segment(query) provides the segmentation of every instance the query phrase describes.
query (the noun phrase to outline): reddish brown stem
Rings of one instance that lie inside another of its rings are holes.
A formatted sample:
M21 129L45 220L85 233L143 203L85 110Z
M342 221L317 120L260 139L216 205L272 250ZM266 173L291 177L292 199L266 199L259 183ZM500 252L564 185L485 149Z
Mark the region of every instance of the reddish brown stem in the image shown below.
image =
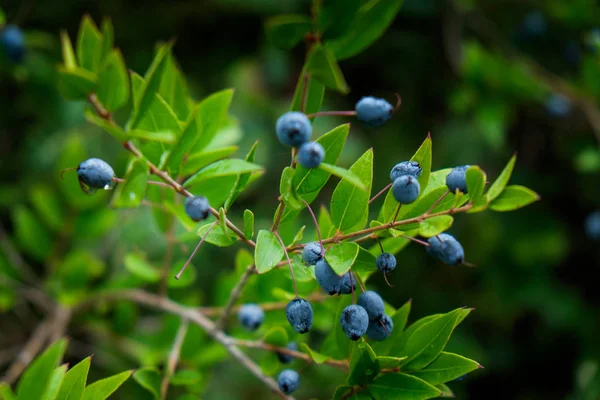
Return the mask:
M387 185L379 192L370 199L368 203L370 204L375 200L389 189L392 185L392 183L390 183Z
M208 229L188 259L184 265L174 278L178 280L179 280L182 274L186 269L203 243L210 232L218 223L218 221L215 221Z
M312 118L322 116L354 116L356 115L356 111L352 110L353 111L323 111L310 114L306 114L308 118Z

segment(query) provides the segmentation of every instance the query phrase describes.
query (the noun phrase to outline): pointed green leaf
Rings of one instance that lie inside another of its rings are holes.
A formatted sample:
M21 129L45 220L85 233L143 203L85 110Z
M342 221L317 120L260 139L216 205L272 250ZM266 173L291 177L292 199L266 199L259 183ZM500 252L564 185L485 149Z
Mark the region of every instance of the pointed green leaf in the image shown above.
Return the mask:
M82 400L104 400L112 394L132 375L133 371L126 371L95 382L85 388Z
M530 189L519 185L511 185L506 187L498 197L490 203L489 209L500 212L511 211L521 208L534 202L540 200L540 196Z
M337 60L342 60L353 56L363 51L375 42L387 29L392 23L401 7L403 0L370 0L361 7L356 14L352 25L361 29L350 29L342 36L326 43L327 48L334 53Z
M360 340L354 343L350 360L350 369L347 381L348 385L365 385L372 381L378 374L380 369L379 363L373 349L361 338Z
M432 142L431 137L432 136L428 135L415 154L411 157L410 161L414 161L418 162L422 169L422 172L418 179L421 189L422 194L425 188L427 188L429 181L431 173L432 159Z
M302 351L310 356L314 363L318 364L322 364L327 361L331 359L331 357L325 355L315 351L309 347L306 343L303 343L299 345L301 350Z
M275 265L281 261L284 256L284 251L277 237L271 232L267 230L260 230L257 238L255 252L255 264L259 274L265 273L271 270Z
M188 158L180 173L183 176L188 176L213 163L219 160L227 157L234 153L238 150L238 146L230 146L226 147L198 152ZM179 169L171 169L171 171L176 171ZM171 154L175 151L174 149Z
M443 392L441 397L445 397L454 398L456 397L452 390L445 384L439 384L434 386Z
M357 175L350 171L338 166L326 163L321 163L318 168L329 173L338 177L346 181L346 182L362 191L367 191L367 187L365 184Z
M16 400L16 396L9 385L8 384L4 382L0 382L0 399L5 400Z
M359 245L354 242L341 242L343 243L336 244L326 251L325 258L333 270L340 276L350 270L356 259L359 253Z
M409 300L391 316L393 323L393 329L387 339L373 344L374 351L379 355L386 355L391 353L395 355L400 353L396 351L392 353L393 345L399 342L403 334L411 308L412 302Z
M488 201L492 201L496 199L502 192L507 185L510 178L512 174L516 160L516 155L513 155L501 173L498 177L490 187L487 193Z
M229 210L237 198L245 189L249 183L252 173L244 173L237 176L236 182L230 194L225 203L225 209ZM253 163L255 160L256 151L258 144L257 140L251 148L246 156L245 161Z
M151 130L145 130L139 129L131 130L127 132L128 136L135 138L143 139L148 141L160 143L173 143L176 139L176 135L174 131L166 130L168 131L154 131L152 127Z
M183 183L186 188L191 188L203 181L217 177L230 176L261 171L262 167L256 164L240 159L229 159L218 161L206 167L199 171Z
M70 39L66 31L62 30L60 34L61 38L61 45L63 61L66 70L71 70L77 68L77 62L71 40Z
M173 54L168 54L159 89L159 93L161 96L174 111L180 121L186 121L189 117L192 106L187 84L181 72Z
M292 246L300 242L303 238L303 234L306 227L307 226L303 225L293 238L292 243L290 243L290 246Z
M440 390L420 379L413 376L399 373L385 374L369 384L368 389L375 400L386 400L390 399L399 400L424 400L439 397L442 393Z
M423 237L429 238L437 235L449 229L453 222L453 217L448 215L439 216L428 218L421 222L419 228L419 235Z
M485 185L486 179L486 173L477 166L470 166L466 173L466 179L468 192L472 202L476 205L482 197L484 192Z
M45 391L41 400L55 400L57 396L64 379L68 366L67 364L63 364L57 368L53 371L48 385Z
M246 239L250 239L253 237L254 233L254 215L251 210L246 209L244 212L243 216L244 224L244 235Z
M63 356L66 349L67 342L63 338L54 343L48 348L30 364L21 376L17 385L17 397L20 399L42 399L44 394L49 387L53 373Z
M304 39L305 35L312 30L312 21L308 16L302 15L278 15L267 20L265 24L265 30L267 39L277 47L288 50L294 47Z
M347 32L353 26L354 18L363 2L362 0L329 0L322 3L319 12L318 19L320 31L325 33L327 38L335 38Z
M273 352L265 352L262 357L260 361L260 367L265 375L272 375L276 373L280 367L280 363L277 355Z
M449 382L474 370L480 368L480 365L474 361L456 354L451 353L441 352L439 356L430 364L422 370L411 373L413 375L424 380L433 385Z
M295 169L291 167L285 167L282 173L280 183L280 192L281 198L287 207L295 210L299 210L303 208L304 204L305 203L301 202L295 192L293 185L293 180L296 173Z
M151 283L155 283L159 281L161 277L160 271L149 263L143 256L137 253L132 252L125 254L124 260L124 264L126 269L132 274L144 281Z
M123 58L119 50L115 50L108 55L98 75L98 80L97 97L107 111L112 112L125 105L129 97L129 75Z
M44 260L50 252L52 248L52 238L50 233L32 211L28 207L17 204L12 209L12 219L16 241L20 248L29 255L38 260Z
M102 118L89 109L86 109L84 112L85 119L90 123L99 127L112 136L118 141L122 143L127 140L127 136L125 132L121 127Z
M148 165L144 160L135 157L130 163L124 178L126 182L122 183L119 183L115 191L112 202L112 206L118 208L133 208L139 206L144 197L150 173Z
M227 113L233 97L234 89L227 89L215 93L209 96L199 103L198 108L198 116L200 123L200 135L193 146L192 154L203 149L211 143L215 137L219 129L226 119Z
M208 243L221 247L228 247L236 243L240 239L230 230L228 228L226 232L223 231L220 225L216 225L215 227L211 229L205 240ZM212 223L201 226L196 234L200 237L204 237L209 228L214 224Z
M306 68L304 68L301 73L296 87L290 110L293 111L302 111L304 101L306 105L304 112L307 114L315 113L319 111L321 107L325 90L325 86L320 82L315 79L308 79L308 88L305 95L304 88L307 82L306 76Z
M331 217L327 209L324 205L321 205L320 211L318 217L318 225L323 239L331 237L335 231ZM315 231L315 240L318 240L318 236Z
M333 193L330 205L332 220L337 229L342 232L351 231L354 227L363 228L367 221L370 195L373 176L373 150L369 149L352 165L349 171L358 177L360 181L366 188L366 190L361 190L347 179L343 179L337 186Z
M145 368L139 369L134 372L132 377L141 387L149 391L153 395L155 399L160 399L161 382L162 378L161 375L157 369L152 367L147 367Z
M95 24L92 20L89 15L85 15L82 20L78 34L77 47L77 57L80 67L94 73L98 72L99 67L102 59L103 47L103 40L102 35Z
M109 18L104 18L101 25L101 28L103 40L103 44L102 59L108 56L113 51L114 41L114 28L112 22Z
M333 54L327 48L317 44L311 50L307 57L306 66L306 72L312 79L316 79L327 87L338 91L342 93L348 93L349 89L342 72Z
M83 394L91 362L91 357L87 357L68 371L65 376L58 395L55 400L80 400Z
M378 356L377 358L381 369L399 369L401 365L402 365L406 358L407 357L398 357L382 356ZM379 342L377 343L381 343L383 342Z
M434 314L422 318L418 320L409 326L400 336L396 341L394 341L391 349L390 354L394 356L399 356L405 354L404 350L409 338L413 336L414 332L424 325L437 319L443 316L445 314Z
M263 342L275 346L280 347L284 347L288 345L289 339L287 332L284 328L280 327L273 327L266 332L263 338Z
M456 320L462 309L457 309L420 327L408 338L403 353L408 358L404 368L408 370L418 370L424 367L433 361L445 347L454 329Z
M58 86L59 90L64 97L70 100L84 100L95 90L97 83L97 76L94 74L82 68L76 67L68 69L59 65L58 70L59 79Z

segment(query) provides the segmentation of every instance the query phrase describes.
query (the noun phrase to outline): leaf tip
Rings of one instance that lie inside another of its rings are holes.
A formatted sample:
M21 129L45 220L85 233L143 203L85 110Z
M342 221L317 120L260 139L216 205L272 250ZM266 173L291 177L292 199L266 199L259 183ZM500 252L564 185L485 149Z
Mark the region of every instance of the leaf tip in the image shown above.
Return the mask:
M479 369L484 369L486 368L482 365L478 363L477 364Z
M428 132L427 138L425 138L431 140L431 132Z

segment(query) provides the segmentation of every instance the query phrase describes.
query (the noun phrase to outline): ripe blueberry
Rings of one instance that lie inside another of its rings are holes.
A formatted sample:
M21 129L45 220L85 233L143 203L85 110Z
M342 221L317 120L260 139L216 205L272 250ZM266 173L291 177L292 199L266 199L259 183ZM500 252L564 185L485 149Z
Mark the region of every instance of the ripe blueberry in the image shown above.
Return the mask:
M250 331L254 331L260 327L264 320L264 311L258 305L254 304L245 304L238 310L238 318L243 327Z
M450 171L446 178L446 184L450 192L455 193L457 189L464 193L468 193L467 189L466 176L466 172L471 165L464 165L456 167Z
M403 175L394 180L392 187L392 192L395 199L401 204L409 204L415 201L418 197L420 193L420 186L418 181L416 177L409 175Z
M339 294L341 290L342 282L343 278L336 274L334 270L330 266L324 258L316 262L315 275L317 280L319 284L327 294L332 295Z
M282 144L295 147L299 147L310 139L312 132L312 127L310 122L304 113L298 112L288 112L279 117L276 123L276 133L279 140Z
M389 253L382 253L377 257L376 262L377 269L384 273L388 273L394 270L396 266L396 259L393 254Z
M25 55L26 50L25 43L25 39L23 33L17 26L13 25L8 25L3 30L0 37L0 41L5 51L8 58L12 61L16 63L22 62Z
M351 340L355 341L364 335L369 325L369 318L367 312L362 306L356 305L350 305L345 307L340 316L340 323L343 331Z
M209 216L209 205L208 201L206 197L200 196L187 197L184 203L184 208L186 213L193 221L197 222L201 221L205 219Z
M561 118L566 116L570 112L571 108L571 103L569 99L562 95L558 94L554 94L548 98L546 102L546 108L548 112L551 116Z
M278 379L278 385L280 390L287 394L292 393L298 389L299 383L299 375L296 371L289 369L285 369L279 374Z
M294 357L290 355L278 352L277 355L281 363L290 363L293 359ZM298 351L298 347L296 343L295 342L291 342L285 347L290 350Z
M591 213L587 217L585 221L585 231L588 237L593 240L600 240L600 210Z
M383 317L384 313L384 304L382 298L374 291L366 291L360 295L358 301L358 305L362 306L366 311L371 321L378 321Z
M422 169L419 163L415 161L404 161L397 164L391 169L390 174L390 180L393 182L398 178L403 175L409 175L413 176L417 178L421 175Z
M307 142L300 147L298 151L298 161L303 167L308 168L315 168L319 166L323 161L325 154L324 149L322 145L316 142Z
M303 249L302 256L305 263L309 265L315 265L318 261L322 259L322 248L320 242L314 242L306 244Z
M429 246L427 248L427 252L447 264L452 265L456 265L464 262L464 250L461 244L450 234L443 233L428 239Z
M301 298L296 298L289 302L286 308L286 316L288 321L295 331L302 334L308 332L312 326L313 318L313 310L311 304L307 301Z
M375 321L370 321L369 326L366 332L368 338L375 341L381 341L386 339L393 330L393 322L391 318L387 315L383 315L382 319Z
M380 127L392 117L394 111L392 105L384 99L376 98L371 96L367 96L360 99L356 104L355 108L357 119L372 127Z
M357 285L355 276L350 276L352 275L348 272L342 276L339 295L340 294L350 294L354 291L356 291L356 285Z
M109 189L112 184L112 180L114 176L114 172L111 166L103 160L96 158L91 158L80 163L77 169L79 180L91 188L98 189Z

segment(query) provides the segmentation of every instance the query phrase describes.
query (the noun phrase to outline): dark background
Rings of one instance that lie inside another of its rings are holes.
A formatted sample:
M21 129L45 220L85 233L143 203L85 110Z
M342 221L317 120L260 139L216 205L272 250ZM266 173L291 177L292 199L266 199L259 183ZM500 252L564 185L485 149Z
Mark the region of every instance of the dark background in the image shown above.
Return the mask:
M399 254L399 266L388 288L378 276L373 283L390 303L398 307L411 297L414 303L411 320L464 305L477 308L456 332L450 347L486 366L451 386L461 399L600 399L600 394L584 395L587 372L598 386L600 350L600 259L599 244L586 237L583 226L586 215L600 207L600 129L589 122L598 117L600 93L600 56L589 43L589 32L600 25L599 5L591 1L463 1L407 0L394 24L379 41L362 54L340 63L352 91L345 97L328 91L323 109L351 109L360 96L372 94L392 99L394 91L401 94L404 104L391 122L376 131L353 123L350 138L339 164L347 166L370 146L376 151L374 191L386 185L390 166L410 157L429 131L433 137L434 170L460 164L479 164L493 180L515 150L519 154L512 182L529 186L541 195L542 201L513 213L485 213L457 217L451 232L463 242L467 259L479 268L451 267L434 262L416 245ZM115 26L115 43L121 48L129 68L142 73L151 60L155 42L176 37L175 54L187 76L195 99L227 87L237 88L231 111L242 123L241 156L257 138L261 141L257 161L269 171L235 207L252 209L265 222L276 205L278 171L290 160L287 151L273 140L274 120L288 108L304 57L303 45L288 53L267 44L262 27L265 17L288 12L308 12L305 0L128 1L27 0L2 2L9 21L15 18L28 35L29 53L24 65L16 66L3 59L0 69L0 218L9 235L14 234L14 206L29 203L32 186L57 187L56 167L73 142L114 164L118 175L124 170L127 155L108 137L84 123L81 104L63 101L56 91L54 67L60 62L58 35L61 28L75 36L82 15L89 12L96 21L110 15ZM258 382L226 363L208 381L207 399L232 398L222 386L241 374L246 398L255 398ZM0 313L0 349L25 342L30 329L17 312ZM207 299L218 298L213 282L227 266L218 250L204 250L216 267L200 271L199 288ZM545 106L549 96L558 91L570 97L571 110L565 115L555 115ZM531 12L542 13L547 27L537 35L524 21ZM95 343L92 335L74 325L74 342ZM144 225L138 222L125 239L133 243L144 237ZM319 134L345 120L320 119L314 127ZM110 239L105 232L85 240L101 244ZM101 208L107 198L94 198L93 203ZM317 386L309 394L325 399ZM43 263L31 258L30 262L41 269ZM107 230L118 229L114 220ZM98 367L112 370L109 362ZM324 190L323 200L333 190Z

